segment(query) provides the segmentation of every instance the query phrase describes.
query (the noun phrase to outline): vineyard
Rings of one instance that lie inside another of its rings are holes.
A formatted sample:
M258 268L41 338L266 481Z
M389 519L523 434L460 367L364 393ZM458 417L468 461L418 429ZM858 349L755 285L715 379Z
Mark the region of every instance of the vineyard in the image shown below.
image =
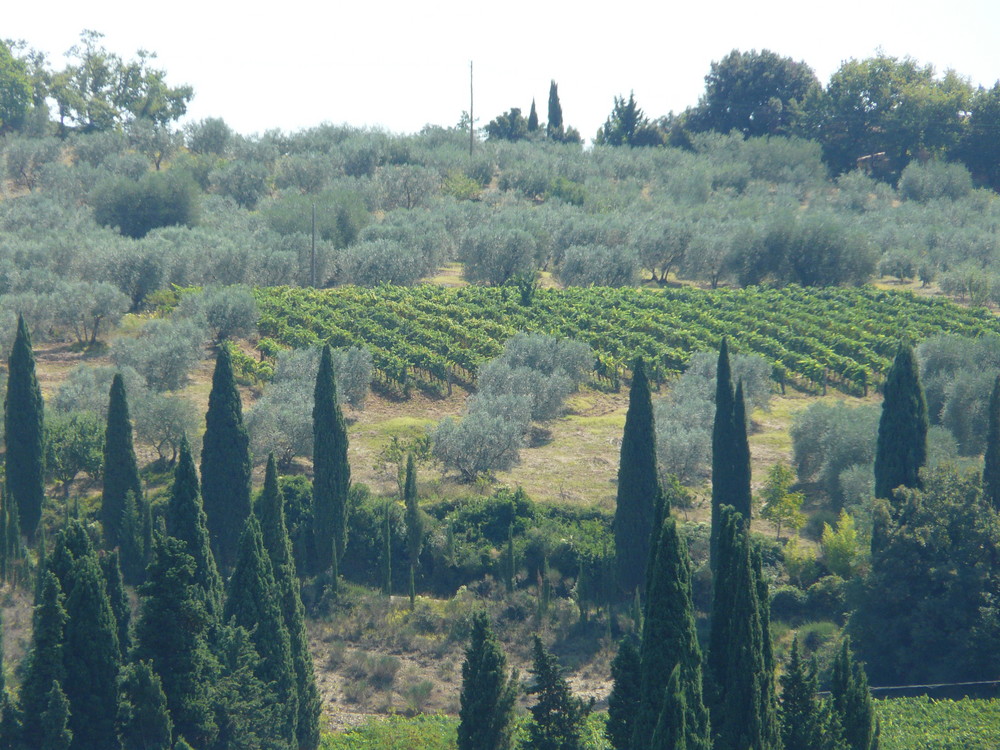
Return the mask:
M380 385L405 396L413 385L433 393L445 393L453 383L473 386L478 365L499 354L506 340L520 331L574 338L590 345L595 352L595 379L616 388L637 354L647 359L653 380L663 382L681 370L693 352L716 349L725 336L735 352L760 354L772 363L774 380L811 392L830 386L852 395L864 395L881 380L901 339L914 344L941 332L970 336L1000 332L1000 321L986 310L964 308L945 301L873 288L821 289L795 287L704 290L686 287L663 290L593 288L539 289L528 295L516 287L478 287L448 288L426 285L414 287L383 286L373 289L350 287L322 290L283 287L259 289L261 355L272 355L282 347L306 347L328 342L334 347L368 346Z

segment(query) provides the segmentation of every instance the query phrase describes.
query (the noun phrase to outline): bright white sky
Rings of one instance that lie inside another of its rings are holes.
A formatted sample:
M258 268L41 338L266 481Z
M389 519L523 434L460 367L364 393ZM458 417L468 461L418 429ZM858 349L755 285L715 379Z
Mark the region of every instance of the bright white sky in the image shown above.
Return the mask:
M941 71L951 67L977 85L991 86L1000 76L1000 2L992 0L909 1L843 0L818 3L805 0L667 2L663 0L635 0L622 4L511 0L501 3L336 0L328 3L285 0L259 5L211 0L138 3L133 0L56 0L37 5L25 0L7 0L0 16L0 38L21 39L48 54L52 67L61 68L64 54L85 28L105 33L104 46L129 59L139 47L155 52L170 84L190 83L195 91L188 118L220 117L244 135L276 128L291 132L325 122L375 126L399 133L417 132L424 124L454 125L469 105L469 61L475 65L475 113L480 126L514 105L527 114L533 96L544 123L549 80L557 80L565 123L577 127L588 141L611 111L614 96L634 91L639 104L651 118L696 104L711 63L733 50L768 49L810 64L824 84L845 59L870 57L879 49L892 56L910 56Z

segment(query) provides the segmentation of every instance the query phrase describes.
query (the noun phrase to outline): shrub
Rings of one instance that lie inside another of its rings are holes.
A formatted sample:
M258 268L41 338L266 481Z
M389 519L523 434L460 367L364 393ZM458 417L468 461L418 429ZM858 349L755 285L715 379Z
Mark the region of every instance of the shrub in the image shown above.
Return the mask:
M795 586L778 586L771 595L770 610L772 618L783 622L790 623L797 621L805 615L807 610L808 598L806 592Z

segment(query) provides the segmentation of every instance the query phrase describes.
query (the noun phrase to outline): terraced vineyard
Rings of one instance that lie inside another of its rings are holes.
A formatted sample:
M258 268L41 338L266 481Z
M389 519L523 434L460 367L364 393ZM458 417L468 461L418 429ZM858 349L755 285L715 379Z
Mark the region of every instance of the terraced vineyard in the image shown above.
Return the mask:
M456 289L425 285L414 287L344 288L321 290L282 287L256 290L260 310L261 352L272 353L281 346L310 346L326 341L335 346L366 346L371 350L378 380L386 387L407 394L412 385L442 393L451 382L473 385L478 365L500 353L505 341L520 330L569 337L588 343L596 352L595 377L616 386L634 356L642 354L651 365L652 378L662 381L679 371L694 351L716 349L724 336L729 338L734 351L760 354L772 362L774 379L811 391L828 384L854 396L866 394L890 364L900 338L915 344L940 332L971 336L1000 332L1000 321L986 310L964 308L942 300L873 288L823 289L793 287L704 290L689 288L658 290L593 288L539 289L526 301L516 287L465 287Z

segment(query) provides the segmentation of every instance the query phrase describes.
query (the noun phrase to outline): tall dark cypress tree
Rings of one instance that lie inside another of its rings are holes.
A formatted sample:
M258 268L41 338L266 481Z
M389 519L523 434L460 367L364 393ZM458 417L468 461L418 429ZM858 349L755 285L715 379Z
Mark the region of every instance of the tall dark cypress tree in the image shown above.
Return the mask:
M584 723L592 705L574 696L558 664L556 657L545 649L539 636L535 635L533 649L533 664L530 672L534 678L527 692L538 697L530 709L532 720L528 726L528 738L524 745L525 750L582 750L582 732Z
M415 590L416 572L419 562L419 557L424 537L423 520L420 510L417 490L415 461L412 452L407 456L406 475L404 485L404 502L406 511L407 545L409 561L409 593L411 610L415 605Z
M105 436L103 471L103 488L100 515L106 546L112 548L127 544L122 538L122 528L125 517L126 498L129 492L133 493L133 502L142 497L142 489L133 442L133 436L126 391L122 375L116 372L111 384Z
M73 733L70 728L70 704L58 681L53 681L47 696L47 709L42 715L42 732L39 750L69 750L73 740Z
M288 633L298 696L298 713L296 734L299 750L315 750L319 743L319 724L321 705L305 628L304 612L291 544L285 523L284 500L278 483L276 464L272 453L266 466L263 491L256 505L256 513L260 520L263 545L272 564L280 607Z
M782 738L784 750L817 750L823 747L822 736L824 729L822 708L817 698L818 682L815 660L808 668L800 656L797 637L793 641L789 662L784 674L779 678L782 686L781 711Z
M884 397L876 445L875 468L875 497L891 499L892 490L900 486L917 488L921 486L919 471L926 463L928 422L926 402L919 377L919 371L913 349L901 344L892 366L887 374L883 390Z
M172 723L161 681L148 661L141 661L129 665L123 671L121 690L122 697L118 717L119 734L126 750L134 748L145 750L171 750Z
M63 657L65 672L65 691L70 703L70 725L74 750L104 750L117 747L116 720L118 709L118 680L121 661L117 633L117 624L108 598L104 578L94 553L73 560L70 576L72 582L66 600L66 611L69 616L65 627Z
M667 681L661 711L649 746L651 750L687 750L687 704L681 678L682 669L680 664L676 664L673 669Z
M734 493L735 456L734 451L734 428L732 417L735 401L728 350L728 341L724 338L721 344L717 363L716 374L715 412L712 437L712 485L710 547L712 571L717 571L716 561L718 541L721 525L720 515L722 506L734 504L731 498Z
M650 390L643 359L636 359L621 447L614 523L615 555L619 588L622 595L630 595L645 585L646 569L650 554L650 544L657 501L661 496L657 472L655 434ZM669 508L663 508L663 514L669 513Z
M228 345L222 345L217 357L209 400L201 461L201 491L212 547L221 569L228 570L234 564L242 530L251 512L251 481L252 465L249 446L249 435L243 423L241 399L234 378L230 351Z
M348 440L346 426L338 401L331 349L327 344L323 349L314 392L313 427L314 437L313 459L314 469L313 492L314 525L317 565L317 573L324 573L335 565L339 569L347 542L347 501L350 484L350 466L348 460Z
M741 516L745 525L749 528L751 517L752 500L751 479L751 461L746 420L746 411L743 384L741 379L736 386L733 408L733 424L732 443L734 452L732 494L729 502Z
M539 128L539 123L535 100L533 98L527 122L527 128L529 133L536 132Z
M1000 511L1000 375L995 380L991 394L988 411L988 428L984 460L983 479L982 483L984 500L992 506L995 510Z
M118 551L114 550L101 558L100 562L110 605L115 621L121 659L123 663L127 661L131 646L130 622L131 618L131 606L126 592L118 558Z
M185 551L192 556L195 562L195 582L200 586L208 615L215 617L221 612L222 598L222 583L210 545L205 512L203 508L196 471L186 438L182 438L176 467L165 514L167 534L185 543Z
M459 726L457 732L457 750L510 750L512 744L514 711L518 688L517 673L508 674L505 655L493 632L487 614L480 612L474 617L470 644L462 668L462 686L460 696Z
M16 335L8 361L8 383L5 401L6 484L17 508L21 531L31 540L40 521L44 496L44 404L35 371L35 363L29 333L23 317L19 315Z
M124 580L131 585L137 585L142 579L146 563L145 532L137 498L130 490L125 496L120 527L121 531L119 539L120 563Z
M641 663L639 705L635 716L632 747L649 747L663 709L668 679L676 666L680 667L679 675L685 700L685 742L689 750L708 750L710 739L708 716L702 700L701 654L697 639L692 596L690 560L673 518L667 516L662 524L648 592L640 652Z
M135 632L136 645L134 661L149 661L160 680L176 735L188 738L199 747L210 747L218 734L211 703L212 684L217 677L217 666L208 647L209 626L214 621L205 608L204 591L196 580L196 561L188 552L188 545L181 540L156 534L152 546L152 555L145 582L139 587L140 607Z
M236 565L228 584L224 616L224 621L245 628L251 635L252 642L261 659L256 676L269 688L273 703L279 714L278 720L282 723L281 736L290 742L295 741L298 712L298 696L288 631L279 604L279 595L269 557L265 551L259 521L252 515L248 520L241 540Z
M63 654L64 631L68 617L64 605L65 599L58 578L50 570L41 571L43 582L35 604L31 647L26 657L24 675L21 687L20 702L25 721L24 730L24 740L28 747L37 747L41 742L42 715L47 708L47 695L53 681L65 681Z
M612 688L608 698L608 715L605 732L613 750L629 750L632 746L632 738L634 733L635 717L639 709L640 702L641 660L635 636L629 633L620 643L618 651L611 664Z
M560 140L563 134L563 116L556 83L553 79L550 83L548 99L548 119L546 127L547 135L550 139Z
M845 740L850 750L877 750L879 743L879 729L875 718L873 705L866 676L862 665L854 661L851 655L849 638L845 638L832 669L830 690L834 713L838 716Z

